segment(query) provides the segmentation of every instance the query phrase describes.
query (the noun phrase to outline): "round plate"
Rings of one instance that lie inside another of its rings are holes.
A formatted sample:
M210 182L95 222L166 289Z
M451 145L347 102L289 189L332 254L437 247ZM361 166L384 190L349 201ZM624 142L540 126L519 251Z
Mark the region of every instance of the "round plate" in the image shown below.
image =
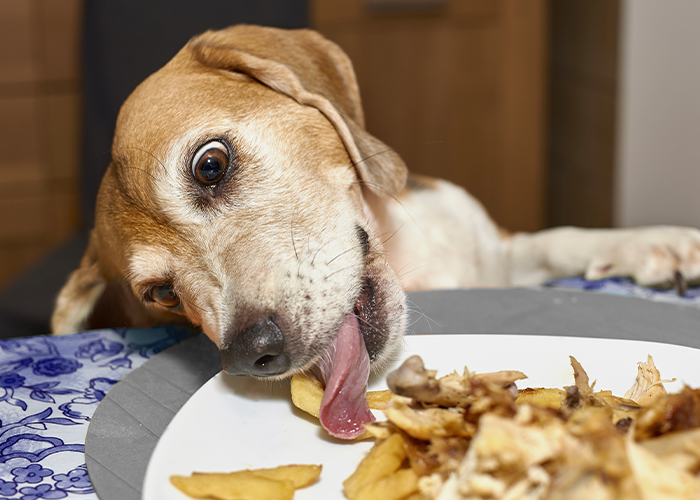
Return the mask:
M310 487L297 491L295 497L299 500L342 498L342 483L354 470L371 445L370 442L344 442L330 437L315 420L292 406L288 382L271 384L247 378L229 376L221 373L201 387L177 414L160 439L147 468L143 499L150 500L189 498L173 487L169 481L170 475L189 475L193 472L227 472L249 468L273 467L292 463L323 464L323 471L319 481ZM472 371L520 370L528 375L528 379L518 383L519 387L561 387L574 384L568 355L573 355L586 370L591 380L597 380L595 389L608 389L621 396L633 385L637 372L637 362L645 361L650 353L664 378L677 377L677 382L667 385L670 392L680 389L682 383L700 386L700 350L684 347L650 342L566 337L518 335L417 335L405 338L405 350L393 366L412 354L420 354L427 368L437 369L439 375L467 367ZM370 390L386 388L382 377L371 383Z

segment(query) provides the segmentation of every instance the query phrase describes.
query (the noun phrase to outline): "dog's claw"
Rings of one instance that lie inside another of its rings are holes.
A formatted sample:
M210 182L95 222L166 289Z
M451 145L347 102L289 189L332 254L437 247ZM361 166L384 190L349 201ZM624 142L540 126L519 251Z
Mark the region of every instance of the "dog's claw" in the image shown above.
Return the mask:
M673 282L674 288L679 296L685 296L688 286L687 281L684 275L680 271L676 270L674 274Z

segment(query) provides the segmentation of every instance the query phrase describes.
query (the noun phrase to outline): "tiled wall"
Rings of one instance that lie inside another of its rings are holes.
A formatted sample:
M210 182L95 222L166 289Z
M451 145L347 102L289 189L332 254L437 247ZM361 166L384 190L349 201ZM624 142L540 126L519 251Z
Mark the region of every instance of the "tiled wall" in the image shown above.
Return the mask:
M0 0L0 289L74 232L78 224L78 173L80 138L80 41L82 2L78 0Z

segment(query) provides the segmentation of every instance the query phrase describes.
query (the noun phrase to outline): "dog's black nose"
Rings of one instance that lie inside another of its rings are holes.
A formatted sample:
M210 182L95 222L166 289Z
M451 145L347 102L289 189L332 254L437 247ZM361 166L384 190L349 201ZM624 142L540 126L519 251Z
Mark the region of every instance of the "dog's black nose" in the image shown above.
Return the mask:
M237 333L228 347L222 351L222 364L226 373L237 375L254 375L263 377L281 374L288 370L290 364L289 358L284 351L284 336L276 323L270 318L266 318Z

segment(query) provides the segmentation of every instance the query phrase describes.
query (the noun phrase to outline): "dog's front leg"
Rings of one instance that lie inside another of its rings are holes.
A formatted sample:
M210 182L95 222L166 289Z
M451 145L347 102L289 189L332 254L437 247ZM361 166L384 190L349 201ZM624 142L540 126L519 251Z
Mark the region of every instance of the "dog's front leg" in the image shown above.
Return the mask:
M599 279L612 276L630 277L642 286L675 286L682 291L686 284L700 281L700 231L690 228L662 226L632 229L586 229L570 227L561 227L533 233L517 233L509 237L510 273L512 285L530 285L568 276L584 275L588 279Z

